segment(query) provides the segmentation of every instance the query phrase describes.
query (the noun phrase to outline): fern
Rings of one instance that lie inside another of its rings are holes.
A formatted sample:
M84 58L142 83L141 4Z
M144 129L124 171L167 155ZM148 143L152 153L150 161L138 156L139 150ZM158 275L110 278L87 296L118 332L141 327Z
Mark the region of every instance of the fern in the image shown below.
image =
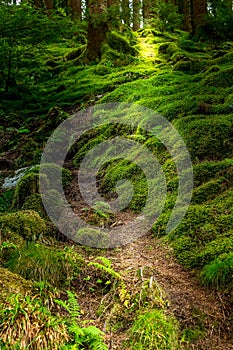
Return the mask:
M111 262L106 258L102 257L98 257L94 260L101 260L102 262L102 264L98 262L91 262L87 265L90 266L92 266L100 270L105 272L109 275L115 279L120 280L122 280L122 276L111 267Z
M75 344L68 344L62 349L66 350L70 349L75 350L81 350L87 347L88 345L88 349L93 350L108 350L108 348L104 342L103 337L104 333L99 329L94 326L85 327L81 327L77 322L80 316L80 308L77 301L76 296L71 291L67 291L68 299L67 301L59 300L55 300L57 304L65 308L69 314L70 317L66 319L67 328L69 333L73 335L73 337Z
M75 296L71 291L67 291L68 299L67 301L59 300L55 300L57 304L61 306L65 309L66 309L69 314L71 319L77 319L80 315L80 308L78 304Z

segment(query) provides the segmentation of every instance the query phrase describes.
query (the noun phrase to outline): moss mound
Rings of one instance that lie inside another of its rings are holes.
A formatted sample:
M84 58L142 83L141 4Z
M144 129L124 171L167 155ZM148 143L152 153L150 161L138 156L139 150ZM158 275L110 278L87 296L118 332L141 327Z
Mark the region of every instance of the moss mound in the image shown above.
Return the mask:
M39 239L39 238L47 233L47 227L45 222L38 213L32 210L28 210L26 211L19 211L14 213L10 213L2 215L0 215L0 222L2 237L3 240L7 240L16 242L16 241L19 236L26 240L30 241L34 241Z

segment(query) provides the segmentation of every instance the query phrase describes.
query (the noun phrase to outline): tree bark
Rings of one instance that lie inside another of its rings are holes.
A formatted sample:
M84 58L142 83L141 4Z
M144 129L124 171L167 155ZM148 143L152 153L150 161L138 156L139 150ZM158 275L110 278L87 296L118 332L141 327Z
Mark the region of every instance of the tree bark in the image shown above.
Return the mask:
M195 34L195 32L198 26L204 24L205 20L205 16L207 15L207 1L205 0L193 0L191 1L192 7L192 15L193 13L192 20L192 29Z
M49 10L53 10L54 9L54 5L53 0L44 0L44 5L45 9Z
M185 30L191 33L193 29L192 24L192 17L191 4L191 0L183 0L182 8L182 12L184 15L184 30Z
M104 0L99 1L93 0L88 0L88 19L87 42L87 48L85 53L86 57L85 57L88 62L99 60L101 59L101 47L106 38L108 27L107 18L106 20L107 2Z
M141 5L140 0L133 0L133 30L136 31L140 29L140 9Z
M81 21L82 19L82 5L81 0L69 0L68 3L68 5L71 11L71 15L73 19L74 18L77 19Z

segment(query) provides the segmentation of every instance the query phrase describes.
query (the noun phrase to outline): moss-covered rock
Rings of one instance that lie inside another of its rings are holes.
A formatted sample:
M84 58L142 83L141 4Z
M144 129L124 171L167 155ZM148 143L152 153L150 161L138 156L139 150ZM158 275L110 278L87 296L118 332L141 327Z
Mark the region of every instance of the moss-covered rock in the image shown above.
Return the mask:
M60 172L61 168L55 164L43 164L43 167L37 166L33 168L21 178L16 187L13 202L13 207L18 209L22 208L25 202L29 196L33 195L35 205L35 198L37 198L38 208L41 213L43 213L43 209L41 204L39 202L39 196L34 196L40 194L39 179L44 188L50 188L54 190L59 189L59 185L60 179L64 188L65 190L69 186L71 179L71 174L69 170L64 168L62 170L62 180L60 177ZM25 204L24 208L31 208Z
M221 160L225 158L233 158L232 126L233 118L233 114L226 116L203 116L189 117L177 120L175 124L178 130L181 134L194 161L213 160Z
M133 56L137 55L137 50L132 46L130 44L126 37L124 37L118 33L116 32L109 32L107 36L107 42L111 49L112 49L117 52L120 52L124 54L129 54Z
M40 217L38 213L32 210L26 211L20 211L13 213L6 214L0 215L0 223L2 238L2 240L12 241L15 243L19 236L26 240L31 241L36 240L47 233L47 227L45 221Z

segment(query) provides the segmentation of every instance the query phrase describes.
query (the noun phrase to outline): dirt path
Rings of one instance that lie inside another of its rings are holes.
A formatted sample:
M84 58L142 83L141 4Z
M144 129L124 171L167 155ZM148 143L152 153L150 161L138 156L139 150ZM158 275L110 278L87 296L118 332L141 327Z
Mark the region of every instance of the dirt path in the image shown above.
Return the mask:
M143 279L143 272L149 270L150 275L161 287L165 292L169 305L169 309L175 316L180 323L181 329L197 329L202 331L203 335L199 337L196 343L188 345L185 349L202 350L229 350L233 349L233 328L231 310L223 303L220 295L212 293L200 285L200 284L192 273L177 263L170 248L149 235L147 235L130 244L123 247L100 253L112 261L112 265L115 270L120 272L131 271L126 275L128 280L132 285L135 281L134 276L137 271L141 271ZM102 298L92 293L87 294L85 289L80 290L80 305L84 312L84 319L93 319L95 324L105 331L105 321L96 315L98 309ZM73 171L73 183L69 198L74 211L78 215L83 215L82 209L85 204L80 197L77 179L77 172ZM109 339L109 349L115 349L120 350L125 349L121 343L124 338L124 331L113 334L106 334ZM123 225L134 218L134 214L127 212L118 215L115 220ZM87 261L94 259L87 250L86 255Z
M167 247L163 246L157 241L149 236L145 236L133 243L123 248L118 252L110 252L105 255L112 260L115 270L138 269L144 269L149 266L151 271L153 271L153 276L167 295L170 304L170 308L180 323L182 328L201 328L205 329L205 333L204 338L199 340L196 344L190 345L189 349L208 350L228 350L233 349L233 326L230 322L229 316L229 312L218 297L210 293L197 282L192 274L177 263L172 255L172 251Z

